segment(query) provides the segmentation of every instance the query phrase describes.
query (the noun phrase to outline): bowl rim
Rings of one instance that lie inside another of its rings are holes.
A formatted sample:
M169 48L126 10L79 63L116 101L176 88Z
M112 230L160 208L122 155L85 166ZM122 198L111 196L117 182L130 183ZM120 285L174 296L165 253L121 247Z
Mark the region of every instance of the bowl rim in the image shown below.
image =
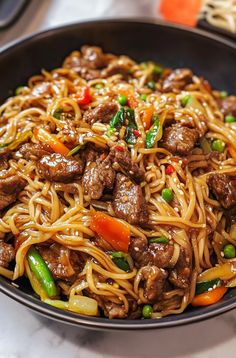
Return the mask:
M0 277L0 292L3 293L14 300L22 304L28 308L48 318L73 325L91 329L114 330L147 330L173 327L197 322L214 317L228 311L233 310L236 306L236 301L234 296L228 297L228 303L220 302L217 307L208 306L207 311L202 314L194 310L191 315L184 317L176 316L172 315L161 319L137 320L130 320L108 319L96 317L88 317L57 309L22 291L13 282L12 286L6 279ZM0 56L5 55L23 45L45 37L49 37L58 32L65 31L70 29L82 27L85 25L89 26L103 24L115 23L123 25L131 24L156 25L165 28L175 29L194 34L198 36L218 42L231 48L236 50L236 43L217 34L210 33L204 30L194 28L190 28L180 25L166 22L152 18L139 17L137 18L104 18L97 20L90 20L72 23L51 28L44 31L36 32L29 36L25 36L11 42L0 49Z

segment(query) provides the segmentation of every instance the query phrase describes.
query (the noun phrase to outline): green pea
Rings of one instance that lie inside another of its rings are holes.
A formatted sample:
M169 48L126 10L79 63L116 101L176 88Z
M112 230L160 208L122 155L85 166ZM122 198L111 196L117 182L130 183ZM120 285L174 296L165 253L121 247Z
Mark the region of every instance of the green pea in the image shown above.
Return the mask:
M103 83L97 83L95 86L96 90L97 88L98 90L103 88L104 87Z
M169 239L165 236L163 235L159 237L151 238L149 241L149 243L162 243L167 244L169 243Z
M153 309L151 305L144 305L142 310L142 314L144 318L150 318L153 311Z
M221 91L220 93L220 97L223 99L227 97L228 97L228 92L226 91Z
M147 87L150 89L155 90L156 86L155 82L154 81L150 81L147 83Z
M62 110L61 108L58 108L54 111L53 116L53 117L59 120L61 119L61 115L63 111Z
M147 94L142 94L139 96L141 97L139 98L145 102L147 98Z
M117 98L118 103L123 106L126 105L127 101L127 96L123 94L120 94Z
M225 148L225 144L222 140L218 139L214 139L216 140L213 140L211 146L213 150L214 151L218 151L219 153L223 153Z
M234 246L231 244L226 244L223 249L224 257L228 259L230 259L235 258L236 254L236 250Z
M186 106L190 98L190 95L187 95L181 99L181 104L184 108Z
M172 201L174 196L172 190L169 188L164 188L161 193L163 199L168 203Z
M225 122L228 123L232 123L236 121L236 117L235 117L232 115L227 115L225 118Z
M161 75L163 73L164 69L161 67L157 65L155 65L153 69L153 74L156 75Z

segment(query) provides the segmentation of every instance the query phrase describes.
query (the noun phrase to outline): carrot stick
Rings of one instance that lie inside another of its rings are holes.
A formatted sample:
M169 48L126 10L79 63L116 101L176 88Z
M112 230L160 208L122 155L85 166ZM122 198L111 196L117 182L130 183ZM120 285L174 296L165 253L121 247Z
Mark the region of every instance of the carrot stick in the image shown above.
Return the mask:
M35 136L38 140L47 144L51 147L54 151L63 155L67 155L68 154L70 150L54 135L42 128L35 128L33 132Z

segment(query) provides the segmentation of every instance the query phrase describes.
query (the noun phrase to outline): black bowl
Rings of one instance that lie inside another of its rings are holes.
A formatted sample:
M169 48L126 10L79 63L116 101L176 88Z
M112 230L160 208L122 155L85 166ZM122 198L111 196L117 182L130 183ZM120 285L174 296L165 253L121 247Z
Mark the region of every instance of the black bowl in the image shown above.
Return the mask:
M178 26L160 23L153 20L103 20L76 24L47 31L33 36L2 50L0 54L0 102L8 97L17 86L25 84L30 76L39 73L42 68L52 69L60 65L65 57L74 49L78 49L84 44L99 45L106 51L118 54L127 54L138 61L153 60L171 67L189 67L197 74L203 76L211 82L214 88L225 90L231 93L236 93L235 65L236 61L236 44L218 37L199 30L190 30ZM33 310L48 317L67 323L94 329L112 329L121 330L161 328L175 326L194 322L209 318L230 310L236 307L236 289L230 290L220 302L212 306L201 308L189 308L180 315L171 316L157 320L124 320L86 317L56 309L39 301L35 296L25 279L19 280L16 285L3 278L0 278L0 291Z

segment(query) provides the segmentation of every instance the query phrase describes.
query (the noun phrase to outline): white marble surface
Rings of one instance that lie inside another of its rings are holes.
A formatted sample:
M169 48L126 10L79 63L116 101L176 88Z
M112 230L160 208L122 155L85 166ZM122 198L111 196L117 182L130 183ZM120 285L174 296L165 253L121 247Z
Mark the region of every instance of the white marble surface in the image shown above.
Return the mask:
M236 311L225 314L220 317L204 322L189 326L156 331L142 332L101 332L89 331L64 325L38 316L6 297L0 294L0 358L62 358L66 357L71 358L77 357L96 358L107 357L116 358L120 357L135 358L169 357L208 358L234 357L236 341ZM67 23L99 17L132 16L154 16L157 0L86 0L33 0L19 21L10 29L0 32L0 47L12 40L40 30Z

